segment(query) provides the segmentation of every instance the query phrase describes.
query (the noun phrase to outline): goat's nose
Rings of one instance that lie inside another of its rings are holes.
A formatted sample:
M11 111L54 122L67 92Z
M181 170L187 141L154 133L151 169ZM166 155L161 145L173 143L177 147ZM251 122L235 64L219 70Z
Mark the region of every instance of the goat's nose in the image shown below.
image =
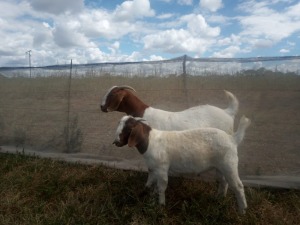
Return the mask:
M115 142L111 143L118 147L122 147L123 146L120 141L116 140L113 141Z
M117 146L119 143L119 141L115 140L113 141L115 142L111 143Z
M106 107L104 105L100 105L101 111L104 112L108 112Z

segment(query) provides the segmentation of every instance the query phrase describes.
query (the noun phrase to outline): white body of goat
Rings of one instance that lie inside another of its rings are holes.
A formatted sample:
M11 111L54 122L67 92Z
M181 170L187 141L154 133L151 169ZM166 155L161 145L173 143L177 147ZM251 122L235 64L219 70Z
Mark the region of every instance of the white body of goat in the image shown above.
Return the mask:
M195 128L201 128L211 127L220 129L228 133L233 133L234 116L231 115L224 110L214 106L208 105L202 105L200 106L196 106L183 111L176 112L172 112L154 108L153 107L149 107L146 109L142 118L146 120L151 126L156 129L168 131L177 130L177 131Z
M165 204L165 192L168 182L168 174L198 174L209 169L216 168L219 175L220 186L219 187L219 194L226 195L228 184L233 190L237 199L240 213L244 213L247 207L247 203L245 197L243 185L238 174L238 160L237 147L243 139L246 128L250 125L250 120L245 117L241 118L237 132L231 135L219 129L213 128L204 128L181 131L164 131L153 129L147 125L129 116L124 116L120 122L116 134L115 144L120 147L127 144L131 147L135 146L143 156L149 170L149 174L146 187L156 184L159 192L159 200L160 204Z

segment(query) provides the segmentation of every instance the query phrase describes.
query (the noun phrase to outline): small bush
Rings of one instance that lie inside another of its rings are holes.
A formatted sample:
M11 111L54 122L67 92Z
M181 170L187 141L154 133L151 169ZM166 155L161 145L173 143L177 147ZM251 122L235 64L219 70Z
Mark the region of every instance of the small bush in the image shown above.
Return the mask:
M24 150L26 142L27 137L25 129L21 128L15 128L14 133L14 143L16 147L16 148L20 147L24 148L22 149Z
M70 153L80 152L83 141L83 134L82 130L78 127L78 116L76 116L70 121L69 125L65 126L63 132L64 150L65 152Z
M0 145L3 144L3 143L4 139L3 141L4 129L5 127L3 118L0 114Z

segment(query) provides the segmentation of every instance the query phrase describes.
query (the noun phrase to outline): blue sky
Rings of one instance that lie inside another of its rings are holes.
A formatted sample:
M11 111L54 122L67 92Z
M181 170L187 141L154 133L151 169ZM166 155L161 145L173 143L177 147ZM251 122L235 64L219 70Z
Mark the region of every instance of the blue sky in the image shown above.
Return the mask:
M263 1L249 0L131 0L124 1L116 0L0 0L0 35L2 40L0 44L0 66L28 66L28 57L25 52L32 49L32 66L39 66L68 63L72 58L74 63L86 63L155 60L174 58L186 54L193 57L244 57L300 55L300 1L292 0L267 0Z

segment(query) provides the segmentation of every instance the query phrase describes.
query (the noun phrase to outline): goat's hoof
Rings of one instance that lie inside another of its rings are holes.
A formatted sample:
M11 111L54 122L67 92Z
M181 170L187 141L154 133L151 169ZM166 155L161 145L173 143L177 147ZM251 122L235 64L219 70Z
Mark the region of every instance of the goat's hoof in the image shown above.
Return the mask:
M242 209L240 210L239 211L240 216L241 215L245 215L246 213L246 209Z

